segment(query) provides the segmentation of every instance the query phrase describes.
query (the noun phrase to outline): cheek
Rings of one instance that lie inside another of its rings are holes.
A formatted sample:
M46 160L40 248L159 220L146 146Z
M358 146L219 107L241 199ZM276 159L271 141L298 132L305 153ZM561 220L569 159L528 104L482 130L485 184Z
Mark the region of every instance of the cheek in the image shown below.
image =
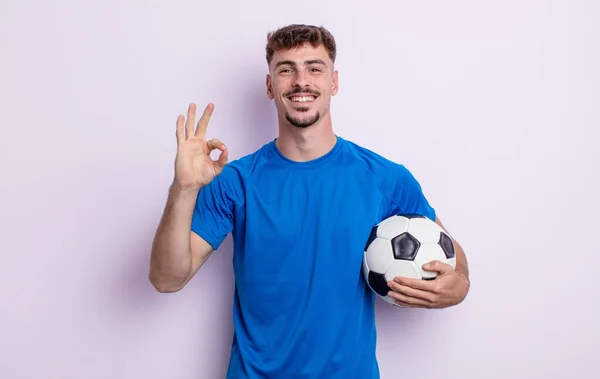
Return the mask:
M286 93L286 89L280 85L281 86L275 86L271 89L273 89L273 93L275 97L280 98Z

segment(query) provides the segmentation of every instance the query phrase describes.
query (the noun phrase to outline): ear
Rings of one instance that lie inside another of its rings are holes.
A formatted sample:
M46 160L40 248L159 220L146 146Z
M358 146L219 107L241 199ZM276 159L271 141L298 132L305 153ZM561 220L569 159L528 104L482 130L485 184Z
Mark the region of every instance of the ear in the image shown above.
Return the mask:
M337 70L336 69L333 73L333 77L332 86L331 95L334 96L338 93L339 87L339 75Z
M271 78L269 74L267 74L266 77L266 85L267 95L269 99L273 100L274 98L274 96L272 86Z

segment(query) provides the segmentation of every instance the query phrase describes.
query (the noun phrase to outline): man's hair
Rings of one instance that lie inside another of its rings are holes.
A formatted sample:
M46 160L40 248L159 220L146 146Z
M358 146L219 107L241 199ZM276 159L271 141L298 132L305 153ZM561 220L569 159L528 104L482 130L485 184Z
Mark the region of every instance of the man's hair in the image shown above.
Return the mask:
M336 43L334 38L328 30L321 26L317 26L301 24L292 24L280 28L274 31L269 33L267 37L266 54L267 63L270 64L274 53L279 50L287 50L299 47L308 42L312 47L316 48L322 45L325 47L332 62L335 62L336 56Z

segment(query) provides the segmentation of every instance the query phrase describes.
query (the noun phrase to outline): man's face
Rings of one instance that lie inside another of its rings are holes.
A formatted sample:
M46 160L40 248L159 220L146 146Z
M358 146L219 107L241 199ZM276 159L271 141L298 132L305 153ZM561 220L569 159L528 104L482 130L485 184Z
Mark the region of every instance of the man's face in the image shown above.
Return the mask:
M313 125L329 112L330 98L337 93L338 85L338 73L333 68L333 63L329 57L326 49L322 45L314 49L310 44L306 44L301 47L289 50L276 51L269 67L269 75L267 75L267 93L270 99L274 100L279 116L284 117L293 126L303 128Z

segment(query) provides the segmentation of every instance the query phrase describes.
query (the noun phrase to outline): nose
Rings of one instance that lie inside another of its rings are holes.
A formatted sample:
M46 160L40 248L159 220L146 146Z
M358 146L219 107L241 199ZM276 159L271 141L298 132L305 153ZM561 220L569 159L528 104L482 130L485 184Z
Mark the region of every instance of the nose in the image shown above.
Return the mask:
M310 83L308 74L302 70L297 70L293 81L293 85L301 88L308 87Z

